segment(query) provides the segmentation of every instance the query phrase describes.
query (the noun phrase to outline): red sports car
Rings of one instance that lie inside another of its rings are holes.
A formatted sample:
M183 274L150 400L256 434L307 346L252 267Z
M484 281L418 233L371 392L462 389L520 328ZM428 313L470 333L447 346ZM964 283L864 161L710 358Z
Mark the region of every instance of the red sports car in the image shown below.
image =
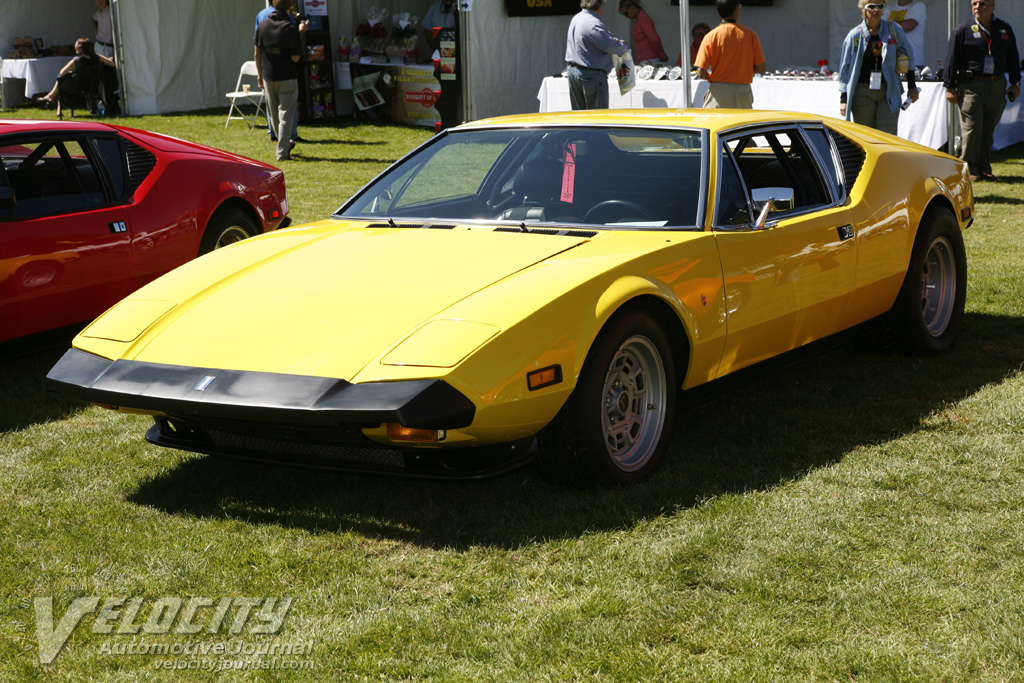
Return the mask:
M134 290L197 256L242 239L284 226L289 211L283 172L272 166L230 153L159 134L101 123L0 119L0 341L88 321Z

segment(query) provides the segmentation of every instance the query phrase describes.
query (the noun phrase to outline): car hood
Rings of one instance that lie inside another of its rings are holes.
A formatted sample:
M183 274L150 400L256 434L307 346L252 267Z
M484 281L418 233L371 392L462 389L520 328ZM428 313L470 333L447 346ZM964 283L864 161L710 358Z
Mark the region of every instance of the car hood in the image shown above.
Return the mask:
M530 235L467 227L413 228L338 227L337 222L327 221L246 241L191 262L133 294L84 331L75 345L90 351L90 339L125 344L121 357L153 363L322 376L351 379L365 366L456 303L513 274L584 243L595 233ZM468 331L481 342L501 328L483 324Z

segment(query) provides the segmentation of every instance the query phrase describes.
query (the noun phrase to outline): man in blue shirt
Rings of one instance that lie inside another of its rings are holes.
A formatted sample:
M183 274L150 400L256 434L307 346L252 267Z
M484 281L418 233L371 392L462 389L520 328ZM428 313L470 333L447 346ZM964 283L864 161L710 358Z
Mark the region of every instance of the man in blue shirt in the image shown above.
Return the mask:
M569 28L565 59L567 63L567 76L572 110L597 109L607 109L609 105L608 72L613 68L612 54L623 55L628 51L627 43L613 36L601 19L604 0L581 0L581 10L572 20Z

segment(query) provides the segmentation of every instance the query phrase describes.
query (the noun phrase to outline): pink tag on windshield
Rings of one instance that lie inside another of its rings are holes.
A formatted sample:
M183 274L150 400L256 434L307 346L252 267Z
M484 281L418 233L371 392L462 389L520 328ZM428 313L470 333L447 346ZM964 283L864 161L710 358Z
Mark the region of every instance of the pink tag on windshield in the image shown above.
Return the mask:
M576 149L574 143L570 143L565 146L562 185L560 198L562 202L572 203L574 194L575 170Z

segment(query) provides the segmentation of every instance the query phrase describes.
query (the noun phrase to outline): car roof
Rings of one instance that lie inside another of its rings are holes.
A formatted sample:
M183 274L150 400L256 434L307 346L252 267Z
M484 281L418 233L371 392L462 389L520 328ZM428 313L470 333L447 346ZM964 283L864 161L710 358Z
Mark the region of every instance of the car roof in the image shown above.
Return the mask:
M81 121L40 120L36 119L0 119L0 134L5 134L43 130L84 131L111 130L112 126L108 124L95 122Z
M725 130L740 126L779 122L820 122L824 117L807 113L774 111L709 109L611 109L601 110L538 113L488 118L465 124L459 128L505 126L572 125L617 125L661 127L670 126L706 129L710 131Z

